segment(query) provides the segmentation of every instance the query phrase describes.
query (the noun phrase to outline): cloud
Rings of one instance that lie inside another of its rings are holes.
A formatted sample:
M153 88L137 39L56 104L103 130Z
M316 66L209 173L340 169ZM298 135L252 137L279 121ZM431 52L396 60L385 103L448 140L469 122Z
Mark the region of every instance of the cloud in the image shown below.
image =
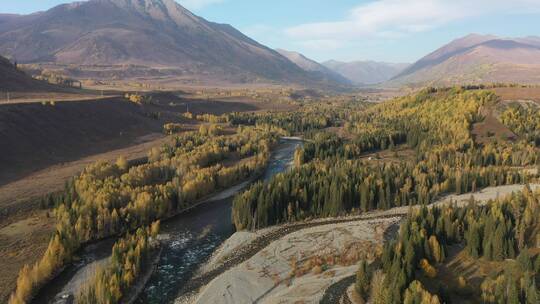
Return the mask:
M285 30L286 35L292 38L308 41L327 40L339 40L373 37L403 36L411 33L428 31L454 21L492 14L524 14L540 12L540 0L515 0L511 1L505 0L378 0L354 7L345 19L331 22L313 23L304 24L292 27Z
M177 0L178 4L179 3L186 8L190 10L198 10L210 5L224 2L226 0Z

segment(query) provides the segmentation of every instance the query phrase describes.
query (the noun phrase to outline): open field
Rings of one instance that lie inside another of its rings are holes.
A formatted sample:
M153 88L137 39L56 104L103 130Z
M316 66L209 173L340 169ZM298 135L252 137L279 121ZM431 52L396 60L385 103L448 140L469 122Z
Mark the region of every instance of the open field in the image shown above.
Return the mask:
M482 114L484 117L484 121L474 124L471 133L475 141L479 143L486 143L498 140L514 140L518 137L502 123L500 121L496 116L495 109L490 108L486 109L483 109Z
M38 200L48 193L59 191L63 189L65 181L79 173L87 166L99 160L113 161L122 156L129 160L145 157L151 148L166 142L168 138L159 133L153 133L148 135L140 137L134 141L132 146L86 157L72 162L68 162L52 166L10 183L0 186L0 217L4 214L9 214L19 211L27 211L38 206Z
M119 94L111 95L106 94L103 96L95 92L91 94L72 93L58 92L0 92L0 105L10 104L29 103L53 102L70 101L92 101L102 99L121 96Z
M0 270L0 287L0 303L6 303L11 291L15 288L15 284L19 271L23 265L37 261L41 256L47 247L48 242L54 227L54 218L47 216L47 211L42 210L38 210L28 214L13 217L8 220L4 219L0 220Z
M532 100L540 103L540 87L524 87L526 88L518 87L514 88L510 87L508 88L496 88L492 89L497 95L501 97L502 100Z
M500 261L490 261L484 258L475 259L470 256L465 248L462 244L457 244L449 247L448 252L448 256L444 263L436 266L437 272L436 278L427 278L423 275L420 275L419 279L430 291L437 292L439 284L444 284L450 292L452 303L459 303L470 304L482 302L481 293L481 285L486 277L495 277L504 272L505 269L515 266L516 261L511 259ZM459 286L459 277L463 277L467 283L466 287ZM531 249L530 255L535 256Z
M508 140L513 141L519 137L500 121L499 117L507 108L510 104L519 104L540 107L540 88L534 87L514 87L512 88L498 88L490 89L493 91L499 96L500 100L494 105L482 108L481 113L484 117L483 121L474 124L471 132L476 142L484 144L500 140L504 141Z
M60 102L53 104L30 103L0 104L0 140L5 148L0 156L0 165L3 169L0 173L0 185L8 183L53 165L73 161L93 155L137 144L138 139L153 133L161 133L164 124L171 122L182 123L188 126L198 124L198 121L186 119L179 114L189 111L195 115L207 113L218 115L230 112L256 111L269 109L286 111L291 110L291 106L247 100L216 100L185 98L172 93L152 93L152 104L140 105L126 101L122 96L95 100Z
M61 102L54 105L37 103L0 105L0 140L4 145L3 152L0 156L0 165L3 169L0 175L0 185L16 180L38 170L46 168L52 165L75 160L88 156L132 145L140 137L152 133L161 132L162 123L145 115L147 111L132 103L116 98L94 101Z
M429 290L436 290L437 282L444 282L451 292L452 296L452 301L458 303L477 303L481 302L480 291L480 284L487 275L499 273L504 267L504 263L489 261L482 259L475 260L469 256L463 246L458 244L450 247L448 251L448 256L444 264L436 266L438 274L436 279L429 279L423 276L419 276L422 282ZM460 288L458 284L458 277L464 276L468 284L468 288Z
M411 149L405 145L401 145L393 149L388 149L376 152L369 153L365 154L360 157L362 159L371 161L373 164L388 163L397 163L404 160L411 161L415 159L415 151Z

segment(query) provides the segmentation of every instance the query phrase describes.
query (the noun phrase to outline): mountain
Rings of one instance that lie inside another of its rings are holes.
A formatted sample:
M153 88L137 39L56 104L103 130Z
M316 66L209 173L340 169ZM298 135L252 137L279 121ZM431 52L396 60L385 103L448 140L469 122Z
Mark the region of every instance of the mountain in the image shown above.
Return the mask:
M58 90L59 88L53 86L41 81L36 80L32 78L23 72L17 69L15 65L11 63L8 59L0 56L0 92L13 91L47 91Z
M288 59L299 67L305 71L312 73L315 77L319 77L323 80L328 80L336 82L345 85L350 85L353 83L343 76L337 73L317 62L313 60L308 58L301 54L297 52L280 49L276 49L277 52Z
M490 35L471 34L462 38L457 39L429 54L410 66L389 82L393 84L436 84L445 85L471 83L506 82L531 83L540 83L540 37L502 38Z
M367 85L380 83L389 80L403 70L408 64L400 63L390 63L370 61L340 62L340 61L331 60L323 63L324 66L345 77L355 84L363 84Z
M0 54L9 57L16 57L20 63L52 63L60 65L111 66L141 66L175 71L176 74L193 78L215 77L235 82L254 82L267 80L285 82L305 83L314 82L307 73L277 52L256 42L229 25L210 22L193 14L172 0L90 0L60 5L47 11L26 15L0 15Z

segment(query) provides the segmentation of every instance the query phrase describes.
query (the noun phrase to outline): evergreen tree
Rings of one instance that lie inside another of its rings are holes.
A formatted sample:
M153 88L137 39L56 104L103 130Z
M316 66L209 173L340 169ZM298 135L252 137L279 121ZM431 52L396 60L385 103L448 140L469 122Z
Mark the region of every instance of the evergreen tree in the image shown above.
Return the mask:
M361 297L365 300L366 300L369 293L369 289L371 281L371 273L368 266L366 261L362 260L359 265L359 268L356 275L356 284L355 286L356 290Z

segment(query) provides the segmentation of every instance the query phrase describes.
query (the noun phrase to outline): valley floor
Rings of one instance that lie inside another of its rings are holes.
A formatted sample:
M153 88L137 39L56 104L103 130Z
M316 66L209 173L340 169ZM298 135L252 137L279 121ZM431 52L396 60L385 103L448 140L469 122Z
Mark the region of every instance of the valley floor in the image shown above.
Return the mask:
M10 222L0 221L0 287L0 303L7 303L10 294L15 287L18 274L21 268L28 263L33 263L39 259L45 251L54 228L55 224L54 217L47 215L47 211L42 210L38 210L29 214L19 215L9 218Z
M25 210L34 208L38 199L42 198L49 193L62 190L66 181L80 172L87 166L100 160L107 161L115 161L118 157L123 156L128 160L133 160L145 157L152 147L158 146L167 141L168 138L159 133L153 133L138 138L128 147L86 157L75 161L59 164L34 173L26 177L2 186L0 186L0 210L4 213L13 213L19 209Z
M274 240L261 250L216 277L208 284L200 289L200 294L177 298L178 303L318 303L325 295L330 286L354 275L357 270L356 262L363 258L372 259L375 253L380 250L385 239L396 233L399 220L409 212L409 207L401 207L385 211L370 212L361 216L338 219L343 221L336 224L337 219L315 220L308 228L296 230ZM201 276L215 269L238 254L242 254L243 250L267 235L283 229L294 227L295 223L251 232L237 232L220 247L206 266L201 269ZM478 192L459 195L448 195L435 202L433 206L454 203L461 205L467 204L472 199L482 202L502 197L523 189L524 185L508 185L510 186L490 187ZM533 184L532 189L540 188L540 184Z
M95 155L75 161L54 166L37 172L24 178L0 187L0 210L4 213L0 215L0 270L0 285L4 286L0 290L0 302L4 303L15 286L15 282L20 269L24 264L36 262L46 249L50 236L54 228L54 216L48 211L39 209L39 199L49 193L59 191L63 189L65 181L74 176L90 164L100 160L113 161L120 156L125 156L127 160L145 157L151 147L158 146L167 140L162 134L154 133L140 138L129 147Z

